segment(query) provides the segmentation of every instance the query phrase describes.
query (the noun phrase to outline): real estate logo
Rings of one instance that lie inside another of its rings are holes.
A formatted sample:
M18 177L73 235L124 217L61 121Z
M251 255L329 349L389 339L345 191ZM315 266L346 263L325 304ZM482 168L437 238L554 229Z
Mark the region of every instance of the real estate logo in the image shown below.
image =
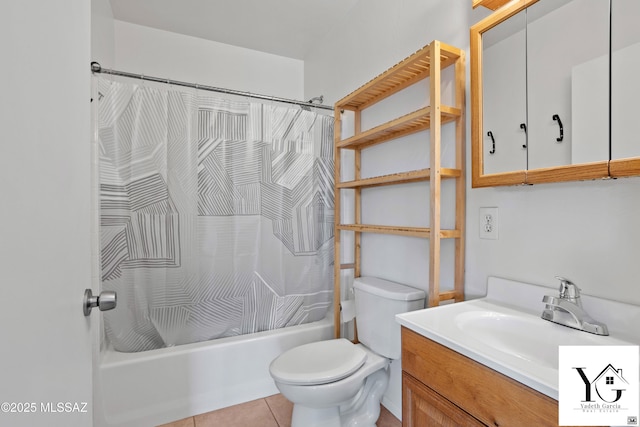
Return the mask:
M581 405L583 409L620 409L619 402L624 391L627 391L629 384L624 378L622 374L622 369L616 369L609 363L605 368L594 380L590 381L587 376L583 367L574 367L579 374L585 385L584 403ZM592 393L594 388L598 398L605 404L598 403Z
M559 425L573 426L578 425L591 426L602 425L638 426L640 381L639 374L639 346L560 346L559 351Z

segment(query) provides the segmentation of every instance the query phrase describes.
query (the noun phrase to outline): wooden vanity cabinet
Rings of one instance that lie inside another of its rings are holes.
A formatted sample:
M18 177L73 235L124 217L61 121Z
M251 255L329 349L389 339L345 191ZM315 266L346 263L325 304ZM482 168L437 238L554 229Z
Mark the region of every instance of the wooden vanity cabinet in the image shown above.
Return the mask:
M431 426L452 427L460 426L480 427L485 425L469 414L404 371L402 376L403 386L403 427Z
M558 426L558 405L557 401L446 347L428 339L402 326L402 335L403 427L503 426L514 427L532 427Z

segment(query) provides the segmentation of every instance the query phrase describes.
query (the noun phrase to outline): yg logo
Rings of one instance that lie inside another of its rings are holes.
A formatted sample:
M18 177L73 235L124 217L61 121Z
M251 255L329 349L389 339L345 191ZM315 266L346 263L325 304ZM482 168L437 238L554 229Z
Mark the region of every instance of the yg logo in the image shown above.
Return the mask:
M638 426L637 419L640 412L640 401L639 396L640 382L639 367L640 351L638 345L620 345L616 346L560 346L558 365L558 399L559 413L558 424L565 426L600 426L605 425Z
M622 369L615 369L610 363L596 377L593 381L589 381L587 376L583 367L573 367L577 371L584 383L585 391L583 402L595 402L592 398L592 390L594 389L599 399L607 403L614 403L619 401L622 396L622 392L626 390L628 383L622 376Z

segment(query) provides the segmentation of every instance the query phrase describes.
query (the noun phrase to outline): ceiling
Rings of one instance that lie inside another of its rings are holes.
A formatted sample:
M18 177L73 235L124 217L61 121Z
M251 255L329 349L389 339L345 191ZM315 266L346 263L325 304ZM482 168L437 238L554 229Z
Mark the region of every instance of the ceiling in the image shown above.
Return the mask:
M110 0L114 18L118 20L195 37L297 59L303 59L312 46L339 23L355 5L359 0Z

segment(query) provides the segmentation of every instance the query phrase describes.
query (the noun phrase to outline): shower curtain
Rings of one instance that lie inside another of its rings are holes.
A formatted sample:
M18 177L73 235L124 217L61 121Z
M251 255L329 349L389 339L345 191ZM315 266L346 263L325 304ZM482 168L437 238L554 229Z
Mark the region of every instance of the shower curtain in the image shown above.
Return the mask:
M333 118L315 112L278 105L225 99L194 91L109 80L98 76L98 125L101 282L103 290L115 290L118 294L118 308L104 313L105 330L111 344L117 351L134 352L273 329L323 319L332 301L333 225Z

